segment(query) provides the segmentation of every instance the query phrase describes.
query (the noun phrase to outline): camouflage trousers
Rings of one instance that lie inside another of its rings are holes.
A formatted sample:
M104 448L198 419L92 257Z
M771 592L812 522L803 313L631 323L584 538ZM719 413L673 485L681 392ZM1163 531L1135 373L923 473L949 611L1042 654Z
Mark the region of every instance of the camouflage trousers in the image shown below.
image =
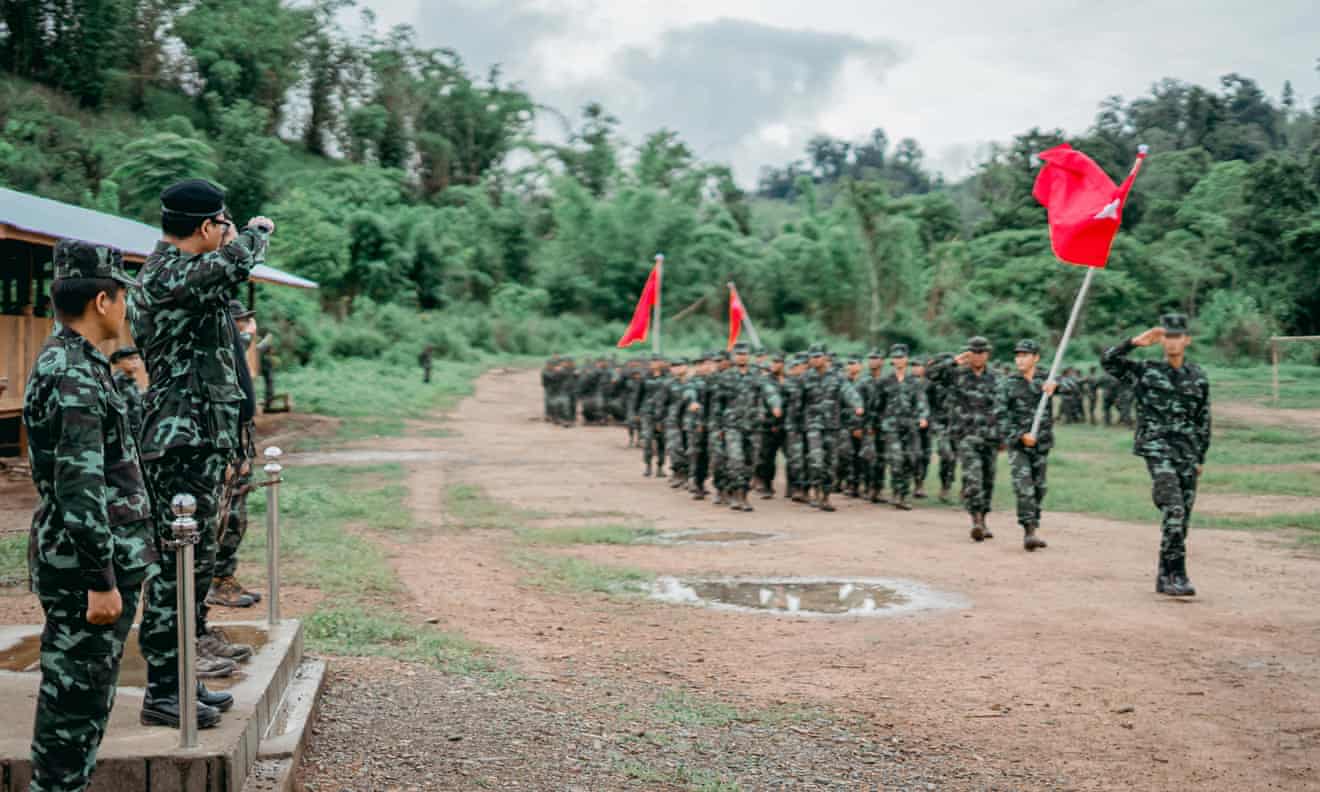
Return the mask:
M805 433L799 430L787 430L784 447L786 479L790 490L800 488L805 489L808 485Z
M993 441L975 437L965 437L958 441L959 458L962 468L962 501L969 514L990 513L994 485L998 444Z
M247 510L248 488L252 481L252 460L242 457L231 464L222 497L222 506L219 521L219 534L214 576L218 578L233 576L236 572L239 549L248 528L248 515Z
M932 439L933 431L928 424L927 428L917 428L919 447L914 462L914 476L915 486L919 489L923 488L927 478L932 450Z
M1152 481L1152 497L1162 516L1162 530L1160 557L1166 563L1178 561L1185 557L1186 539L1195 502L1198 480L1195 462L1191 462L1157 457L1147 457L1146 462Z
M883 433L887 464L889 468L891 491L895 496L906 497L911 493L916 474L917 458L920 452L920 439L917 428L913 426L904 426Z
M688 452L685 432L674 422L670 421L666 423L665 436L665 449L668 456L671 473L685 479L688 473Z
M604 396L593 394L585 397L581 401L581 407L584 422L593 423L603 422L607 417L605 410Z
M865 469L861 457L866 437L864 432L861 438L853 437L853 430L847 429L841 429L838 433L838 438L836 446L836 482L843 487L853 487L860 486L861 480L865 473Z
M558 394L551 398L550 406L551 416L552 420L559 424L572 423L576 423L576 406L574 401L569 396Z
M92 625L86 622L87 593L86 588L38 590L38 596L45 615L40 654L41 682L38 692L32 743L32 779L28 789L32 792L63 792L87 788L112 709L125 642L136 615L141 589L140 580L137 585L119 588L123 608L119 619L112 625Z
M820 487L826 493L831 492L834 484L834 466L836 458L836 447L839 433L838 429L811 428L806 431L807 447L808 481L810 486Z
M1016 499L1017 518L1020 525L1039 524L1041 517L1041 507L1047 491L1046 474L1048 451L1025 448L1013 448L1008 451L1012 483Z
M957 447L953 435L946 427L938 432L939 477L942 488L952 488L956 478L958 459Z
M653 459L659 464L663 466L665 458L665 439L663 427L658 424L652 416L643 413L641 417L641 431L640 436L643 452L643 461L649 465Z
M887 454L883 432L871 430L865 435L862 456L865 466L866 476L865 483L868 489L874 494L878 494L883 491L885 483Z
M158 545L160 550L159 574L147 580L139 641L142 653L147 665L148 695L152 698L176 696L178 687L177 648L178 625L177 600L177 553L163 544L172 537L171 499L177 494L186 493L197 499L195 516L199 529L199 541L195 548L195 593L198 632L203 631L208 610L204 602L215 572L217 523L225 469L231 455L216 449L179 449L169 451L162 457L144 462L143 467L150 495Z
M708 462L713 486L718 491L726 490L729 486L728 479L728 470L725 439L722 430L707 430Z
M759 432L758 457L755 474L765 487L773 490L777 472L777 457L784 443L784 432L778 426Z
M748 489L755 461L754 432L740 429L725 429L726 462L728 471L726 490L737 491Z
M688 441L687 448L688 456L687 467L688 477L692 484L698 487L702 487L709 473L709 447L705 431L693 425L687 432Z

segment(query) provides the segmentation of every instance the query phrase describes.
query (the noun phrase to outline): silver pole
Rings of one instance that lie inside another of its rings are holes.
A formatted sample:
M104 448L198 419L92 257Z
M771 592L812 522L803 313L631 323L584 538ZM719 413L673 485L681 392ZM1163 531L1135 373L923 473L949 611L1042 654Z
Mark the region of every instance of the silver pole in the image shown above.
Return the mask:
M1061 367L1068 344L1073 333L1080 314L1081 309L1091 284L1096 268L1087 266L1087 271L1072 308L1071 314L1053 361L1047 382L1054 382ZM1049 394L1043 392L1035 412L1031 430L1033 437L1037 434L1050 398Z
M654 311L653 353L658 355L662 353L661 325L662 309L662 294L664 254L656 254L655 261L657 280L656 297Z
M265 485L268 489L266 503L267 557L267 567L268 587L267 591L268 613L268 625L273 628L280 622L279 598L280 594L279 559L280 542L279 521L279 486L281 482L282 465L278 461L282 456L282 451L277 447L272 446L263 451L267 462L263 469L267 476Z
M174 496L171 506L175 518L172 524L173 543L176 553L176 571L178 626L178 708L180 724L180 749L190 749L198 746L197 726L196 637L196 607L194 587L194 547L199 537L197 521L193 517L196 511L196 499L188 493Z
M762 347L759 335L756 331L744 304L743 305L743 316L742 323L751 338L752 342L755 347ZM729 281L728 286L741 304L741 298L734 283L735 282Z

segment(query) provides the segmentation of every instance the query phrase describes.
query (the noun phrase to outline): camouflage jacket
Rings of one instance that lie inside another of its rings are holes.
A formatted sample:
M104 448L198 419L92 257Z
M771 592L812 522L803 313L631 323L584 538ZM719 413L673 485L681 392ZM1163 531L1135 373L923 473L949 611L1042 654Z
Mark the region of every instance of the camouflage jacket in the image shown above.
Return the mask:
M694 404L699 406L702 410L706 409L708 388L706 378L700 375L696 375L689 378L685 384L680 400L681 425L684 431L690 434L699 431L704 431L703 417L700 410L694 413L690 408Z
M113 382L117 391L121 396L125 404L129 420L130 431L134 439L135 445L141 433L143 418L142 396L134 376L115 369L113 373Z
M782 402L778 390L767 378L750 366L745 373L732 366L722 376L723 409L721 416L721 429L749 432L760 428L763 413L767 410L782 409Z
M628 374L623 387L625 407L630 417L639 415L641 410L644 391L644 385L647 375L639 370Z
M929 379L943 389L945 406L948 411L948 429L956 441L967 439L978 439L998 445L1000 438L996 410L1000 377L988 365L981 375L977 375L968 367L957 366L952 356L942 356L927 368Z
M855 402L860 403L865 409L867 404L864 395L863 384L864 378L860 375L856 380L849 378L844 372L838 375L842 381L840 405L839 426L844 429L851 430L863 428L868 424L870 417L866 411L862 416L857 416L855 410L849 406ZM851 390L852 396L846 394Z
M642 414L649 417L658 422L664 420L668 397L668 387L670 376L666 374L658 376L648 376L643 385L643 393Z
M31 525L29 548L30 573L37 588L106 591L144 579L152 571L156 555L150 522L151 510L127 407L113 382L111 366L103 354L79 333L62 326L45 344L34 365L26 387L23 421L28 434L31 473L40 500Z
M785 389L788 379L786 375L782 381L767 370L763 378L769 390L763 390L760 408L760 418L756 428L762 431L772 431L783 427L783 416L776 418L773 412L775 405L769 400L768 395L772 393L777 399L782 414L785 397Z
M1029 432L1047 379L1047 373L1038 369L1030 382L1019 373L1001 380L996 409L1000 441L1011 449L1022 449L1021 437ZM1041 421L1036 437L1036 450L1044 452L1052 449L1054 444L1053 427L1054 404L1052 396ZM1076 394L1080 392L1074 380L1060 378L1056 395Z
M856 408L863 407L860 396L843 375L836 370L831 369L822 374L813 369L805 374L803 378L805 409L805 429L809 431L832 430L840 429L841 403L854 411L854 417Z
M665 411L665 424L667 428L676 429L684 428L682 411L686 404L685 395L687 391L688 381L681 378L670 376L667 388Z
M227 312L228 301L248 278L253 267L263 260L268 240L266 232L248 228L218 251L192 256L162 241L147 259L140 273L142 288L131 290L129 308L134 340L142 350L152 383L143 401L144 422L140 440L142 459L150 461L175 448L237 449L240 444L240 410L244 397L236 367L234 329Z
M1132 361L1127 356L1135 347L1130 340L1104 351L1102 365L1106 371L1132 390L1137 409L1134 454L1144 457L1163 458L1203 464L1211 442L1210 389L1208 379L1200 367L1189 362L1177 369L1164 361Z
M880 386L884 379L883 373L880 377L874 377L869 370L859 378L858 391L865 407L866 413L863 420L864 428L870 431L880 431L882 415L874 406L877 402Z
M784 405L783 429L787 432L803 432L805 425L805 411L803 377L796 377L790 376L785 379L782 389L782 397Z
M929 421L930 413L926 392L926 384L923 380L908 372L901 382L893 372L881 379L876 388L875 401L868 407L878 413L880 429L885 432L896 432L906 429L917 429L921 420Z

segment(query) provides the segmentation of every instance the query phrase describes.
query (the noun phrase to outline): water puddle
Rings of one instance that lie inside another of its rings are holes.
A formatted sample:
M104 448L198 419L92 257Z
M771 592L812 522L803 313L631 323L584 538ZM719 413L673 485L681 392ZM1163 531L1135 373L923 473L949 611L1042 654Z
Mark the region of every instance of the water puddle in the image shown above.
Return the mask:
M777 538L777 534L763 532L728 530L704 530L694 529L692 530L664 533L654 537L656 542L664 544L688 544L692 543L715 544L727 544L757 542Z
M913 581L875 578L773 578L743 579L739 578L683 579L661 576L653 586L651 597L668 602L693 604L716 609L798 616L836 617L851 616L882 616L926 610L968 607L960 596L937 591Z
M40 633L26 636L11 644L0 648L0 672L29 673L40 674ZM119 685L126 687L146 687L146 664L139 649L136 626L126 641L124 656L121 662ZM266 630L252 625L225 625L223 629L232 642L251 645L257 651L268 642ZM223 689L244 678L241 670L245 664L239 663L240 672L228 678L204 680L211 689Z

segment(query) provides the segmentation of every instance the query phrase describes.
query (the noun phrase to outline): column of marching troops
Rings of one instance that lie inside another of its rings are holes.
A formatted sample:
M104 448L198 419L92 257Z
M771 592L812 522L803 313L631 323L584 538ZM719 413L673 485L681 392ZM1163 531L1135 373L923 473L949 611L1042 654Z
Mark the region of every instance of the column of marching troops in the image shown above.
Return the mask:
M566 427L576 426L579 412L587 425L624 424L630 447L640 447L646 477L668 477L669 487L741 512L754 511L748 497L774 498L779 456L784 460L788 498L824 512L835 511L834 494L910 511L913 499L924 499L931 457L938 457L939 500L950 503L958 467L962 470L960 499L971 520L970 538L979 543L995 536L988 522L998 454L1006 450L1025 551L1047 547L1039 532L1055 418L1067 423L1109 423L1116 410L1120 425L1136 427L1134 453L1146 460L1152 479L1152 497L1162 514L1162 536L1155 590L1177 597L1195 594L1185 569L1185 540L1200 472L1210 441L1209 386L1201 368L1182 360L1189 338L1184 315L1161 316L1162 325L1105 351L1102 375L1070 368L1053 383L1040 368L1041 347L1027 338L1013 346L1014 365L990 366L990 341L974 335L960 352L915 359L903 343L862 355L836 355L821 344L789 357L738 343L729 351L708 352L697 358L595 359L579 369L572 358L555 356L542 368L545 420ZM1127 356L1135 347L1164 344L1165 361L1129 361ZM1034 415L1043 397L1048 402L1038 429L1032 433Z

